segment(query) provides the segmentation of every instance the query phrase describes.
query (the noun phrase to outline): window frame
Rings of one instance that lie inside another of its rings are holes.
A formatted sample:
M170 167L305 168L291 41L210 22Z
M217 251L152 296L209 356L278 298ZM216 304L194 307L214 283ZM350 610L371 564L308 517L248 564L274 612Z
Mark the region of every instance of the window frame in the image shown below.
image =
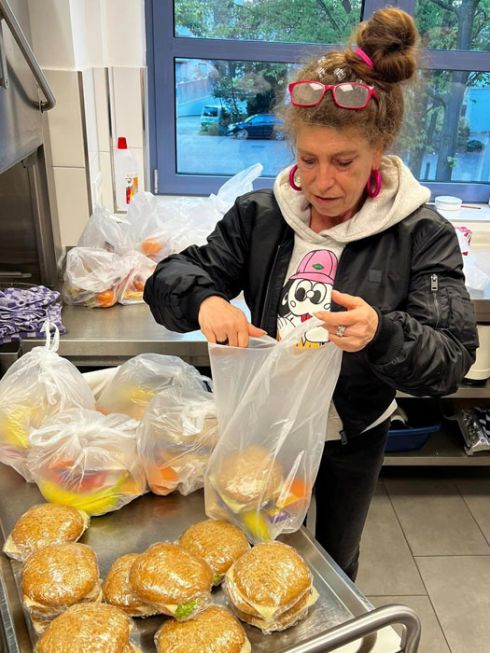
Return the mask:
M145 0L146 39L147 43L149 150L151 177L151 189L155 194L176 195L208 195L215 192L232 176L177 173L176 111L175 96L175 59L181 58L255 61L290 64L307 55L312 56L344 46L336 44L323 45L315 44L180 37L174 36L174 0ZM432 70L459 70L475 72L490 72L490 51L437 50L427 49L422 51L423 67ZM456 195L466 201L487 203L490 193L490 182L440 182L422 181L424 185L431 189L432 197L439 195ZM364 0L361 9L361 21L378 9L387 5L396 6L414 15L417 0L401 0L389 2L382 0ZM254 182L254 188L272 188L274 177L262 177ZM164 119L157 121L157 115L162 115ZM159 26L156 40L155 26Z

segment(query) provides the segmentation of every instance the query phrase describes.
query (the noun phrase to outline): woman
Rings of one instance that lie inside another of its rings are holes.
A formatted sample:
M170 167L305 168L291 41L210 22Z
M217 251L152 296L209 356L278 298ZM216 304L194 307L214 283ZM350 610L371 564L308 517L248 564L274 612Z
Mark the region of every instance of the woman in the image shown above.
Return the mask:
M310 334L304 346L317 346L328 338L344 352L342 368L334 395L334 409L330 411L327 440L316 486L317 512L316 538L351 578L356 579L361 534L382 463L390 416L396 408L396 389L416 395L444 395L454 391L476 357L477 338L473 311L464 283L460 251L453 227L426 204L431 192L420 185L399 158L383 154L399 132L403 116L402 83L415 75L417 32L411 16L390 7L378 11L353 34L357 47L329 53L305 66L289 89L291 103L286 107L285 124L295 146L298 163L278 174L273 191L256 191L239 198L202 247L193 246L159 264L144 292L156 320L170 329L182 332L200 328L210 342L223 342L246 348L249 336L269 335L280 337L315 313L325 324ZM243 290L253 320L250 325L242 312L228 302Z

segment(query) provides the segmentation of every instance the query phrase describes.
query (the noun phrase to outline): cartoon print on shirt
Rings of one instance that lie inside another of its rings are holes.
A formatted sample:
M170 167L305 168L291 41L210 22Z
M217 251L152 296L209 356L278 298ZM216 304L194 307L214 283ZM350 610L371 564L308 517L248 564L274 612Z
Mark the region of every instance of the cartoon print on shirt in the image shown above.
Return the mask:
M283 289L279 308L278 327L279 336L283 336L290 330L312 317L315 312L322 310L330 310L332 288L338 263L337 257L331 250L314 250L305 255L301 260L296 271L289 279ZM308 332L304 339L303 346L308 347L317 347L328 341L328 334L322 326Z

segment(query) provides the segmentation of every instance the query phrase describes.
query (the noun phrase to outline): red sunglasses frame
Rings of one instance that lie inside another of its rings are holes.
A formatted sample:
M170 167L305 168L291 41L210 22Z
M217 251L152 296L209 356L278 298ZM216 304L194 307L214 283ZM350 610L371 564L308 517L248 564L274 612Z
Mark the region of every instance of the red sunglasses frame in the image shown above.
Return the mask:
M327 91L331 91L334 103L340 108L351 110L361 110L367 107L372 97L378 102L378 95L375 88L362 82L343 82L336 84L325 84L317 80L299 80L288 85L288 89L292 105L300 107L311 107L319 105L325 96ZM342 85L359 86L368 90L368 94L365 103L361 106L346 106L338 101L334 92L334 89ZM319 84L324 87L322 94L318 101L311 103L298 103L293 100L293 91L296 86L310 83Z

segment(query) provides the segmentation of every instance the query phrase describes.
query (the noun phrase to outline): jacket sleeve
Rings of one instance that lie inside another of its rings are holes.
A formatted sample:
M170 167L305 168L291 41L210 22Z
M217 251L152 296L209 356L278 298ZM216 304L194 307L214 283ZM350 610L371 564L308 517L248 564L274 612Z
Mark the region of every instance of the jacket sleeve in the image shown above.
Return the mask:
M385 313L378 311L379 319L377 334L364 352L374 371L381 379L400 390L415 395L446 395L455 391L474 360L478 341L473 306L465 286L462 258L454 228L446 221L436 223L436 227L421 230L414 237L412 245L412 267L406 306L401 310Z
M247 231L242 218L238 200L218 224L207 240L207 244L201 247L194 245L187 248L177 255L173 255L160 262L145 284L144 299L149 306L156 321L174 332L185 332L199 329L198 314L200 305L205 298L215 295L229 300L238 295L242 288L243 266L247 249Z

